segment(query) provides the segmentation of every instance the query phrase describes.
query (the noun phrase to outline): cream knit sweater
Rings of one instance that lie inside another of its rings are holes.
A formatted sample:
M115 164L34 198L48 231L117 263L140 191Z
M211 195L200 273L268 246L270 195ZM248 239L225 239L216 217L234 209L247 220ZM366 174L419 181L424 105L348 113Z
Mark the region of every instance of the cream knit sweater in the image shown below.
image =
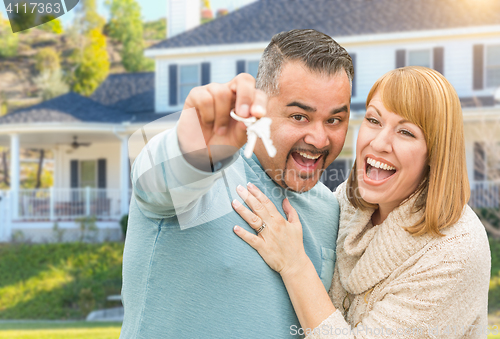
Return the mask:
M341 209L340 227L337 243L337 257L332 285L329 294L337 310L320 324L306 339L324 338L486 338L488 292L491 266L490 249L485 229L476 215L469 206L465 207L461 219L455 224L442 230L444 237L427 235L414 237L407 232L402 227L414 225L422 213L410 214L413 198L394 210L382 224L372 227L370 221L373 210L364 211L354 208L346 198L346 183L338 188L336 193Z

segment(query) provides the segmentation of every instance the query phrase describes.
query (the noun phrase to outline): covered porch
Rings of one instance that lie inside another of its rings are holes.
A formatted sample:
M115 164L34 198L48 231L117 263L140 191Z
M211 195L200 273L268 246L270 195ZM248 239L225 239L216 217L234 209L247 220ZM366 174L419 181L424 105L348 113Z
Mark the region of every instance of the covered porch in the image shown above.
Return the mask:
M128 139L130 132L126 127L107 124L75 123L77 124L56 124L44 125L36 124L10 125L0 125L0 145L9 149L9 178L10 188L0 192L0 241L10 241L13 232L47 228L51 229L55 222L68 228L75 227L79 218L94 217L98 228L112 228L119 231L119 220L127 214L131 195L130 176L130 164L128 150ZM53 186L46 188L23 188L21 184L22 149L48 149L53 155Z

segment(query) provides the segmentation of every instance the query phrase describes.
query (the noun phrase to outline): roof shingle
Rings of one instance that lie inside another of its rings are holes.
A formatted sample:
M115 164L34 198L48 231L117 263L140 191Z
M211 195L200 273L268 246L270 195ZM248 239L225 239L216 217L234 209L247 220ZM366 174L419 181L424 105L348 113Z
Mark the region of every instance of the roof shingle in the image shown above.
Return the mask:
M110 74L107 78L96 90L90 98L105 106L109 106L124 112L131 113L154 112L155 80L155 75L153 71L146 73L134 73Z
M373 0L260 0L218 19L163 41L149 48L151 50L157 49L244 43L269 42L274 34L293 29L312 28L334 37L409 31L429 30L500 24L500 1L492 0Z

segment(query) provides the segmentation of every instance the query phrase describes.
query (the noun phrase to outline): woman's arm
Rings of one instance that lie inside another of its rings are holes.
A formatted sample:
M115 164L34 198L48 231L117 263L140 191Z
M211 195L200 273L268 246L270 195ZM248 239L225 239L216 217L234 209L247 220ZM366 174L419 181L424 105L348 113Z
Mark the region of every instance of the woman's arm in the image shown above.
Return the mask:
M253 213L235 200L233 206L240 216L248 222L250 226L256 230L262 226L262 220L266 221L266 227L257 236L236 225L234 232L250 245L255 248L270 267L281 275L301 325L305 329L313 329L330 316L336 310L331 301L310 259L306 254L303 246L302 229L298 215L286 198L283 202L283 208L287 216L288 221L278 212L274 205L255 185L249 184L247 190L241 186L236 190L246 203L255 213Z

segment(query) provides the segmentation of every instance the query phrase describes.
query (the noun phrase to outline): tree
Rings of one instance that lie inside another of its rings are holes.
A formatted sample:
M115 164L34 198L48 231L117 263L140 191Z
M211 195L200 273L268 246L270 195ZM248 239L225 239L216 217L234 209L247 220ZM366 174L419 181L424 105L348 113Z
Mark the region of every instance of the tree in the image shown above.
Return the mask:
M74 77L72 89L76 92L89 97L93 92L108 75L110 66L109 57L106 48L106 40L103 34L97 29L93 29L87 34L88 42L80 56L77 53L74 58L79 59L77 63L78 65L74 73Z
M53 71L49 70L45 70L41 72L39 76L34 79L34 83L40 91L41 96L43 100L48 100L56 97L66 93L69 91L69 87L64 80L63 71L59 68Z
M55 34L62 34L64 31L63 26L60 20L59 19L55 19L39 26L39 28L45 31L54 33Z
M96 0L81 0L78 6L76 11L76 15L75 19L78 23L83 34L91 31L96 29L101 31L105 23L105 19L98 14Z
M145 58L143 55L144 48L143 33L143 26L141 18L141 10L139 4L134 0L108 0L106 3L110 9L109 33L110 37L122 43L121 58L122 56L122 63L125 69L130 72L135 72L149 70L153 67L153 61Z
M70 31L70 35L75 37L78 48L74 50L71 59L73 65L71 80L71 86L72 90L83 95L89 96L100 84L108 75L110 66L109 57L106 48L106 39L102 32L105 21L97 12L96 0L81 0L78 6L73 27Z
M13 34L8 20L3 19L1 11L0 13L0 58L9 58L17 55L19 38L17 34Z
M154 21L144 22L143 27L144 28L143 37L146 40L162 40L166 38L167 34L167 22L166 18L162 18Z

